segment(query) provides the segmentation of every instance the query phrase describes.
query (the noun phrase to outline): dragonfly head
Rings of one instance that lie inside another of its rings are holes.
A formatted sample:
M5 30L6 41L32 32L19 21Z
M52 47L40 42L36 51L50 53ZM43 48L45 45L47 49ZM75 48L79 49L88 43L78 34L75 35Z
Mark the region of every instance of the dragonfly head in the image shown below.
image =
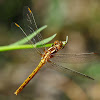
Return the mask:
M68 42L68 36L66 36L66 41L62 41L62 45L63 43L62 47L63 49Z
M68 36L66 36L66 41L58 41L58 40L54 42L54 46L55 46L59 49L63 49L68 42Z

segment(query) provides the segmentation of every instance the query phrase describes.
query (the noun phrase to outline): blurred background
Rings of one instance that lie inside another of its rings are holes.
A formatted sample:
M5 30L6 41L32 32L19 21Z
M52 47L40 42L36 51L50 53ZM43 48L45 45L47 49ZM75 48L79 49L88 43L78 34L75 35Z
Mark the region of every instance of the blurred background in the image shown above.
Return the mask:
M37 66L41 59L34 49L30 49L28 50L19 50L3 52L0 52L0 100L100 100L100 63L99 54L94 55L80 56L72 56L62 57L62 62L60 57L53 59L56 63L62 66L72 68L76 70L86 74L94 78L95 80L91 80L82 77L61 72L60 73L51 69L45 68L52 65L49 64L45 65L39 72L23 90L23 91L16 96L13 94L18 87L19 87L32 71ZM15 22L22 26L23 29L25 29L25 17L24 15L26 12L24 8L26 6L30 7L34 15L38 28L42 27L44 25L49 25L46 29L41 32L43 39L48 37L56 33L57 35L51 42L52 44L55 40L59 40L64 41L67 35L69 38L68 43L64 49L59 53L86 53L91 52L100 53L100 0L0 0L0 46L8 45L17 41L24 37L24 34L16 27L12 26L12 23Z

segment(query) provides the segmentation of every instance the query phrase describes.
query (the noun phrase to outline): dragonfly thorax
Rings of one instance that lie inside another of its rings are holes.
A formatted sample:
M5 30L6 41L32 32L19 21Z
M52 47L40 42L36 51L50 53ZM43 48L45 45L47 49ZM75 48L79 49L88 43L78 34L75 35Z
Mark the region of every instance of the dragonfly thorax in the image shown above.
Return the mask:
M54 56L54 54L58 52L59 50L63 48L63 43L62 42L57 40L57 41L54 42L54 46L53 44L52 47L48 48L44 53L45 54L43 54L41 59L45 59L47 61Z

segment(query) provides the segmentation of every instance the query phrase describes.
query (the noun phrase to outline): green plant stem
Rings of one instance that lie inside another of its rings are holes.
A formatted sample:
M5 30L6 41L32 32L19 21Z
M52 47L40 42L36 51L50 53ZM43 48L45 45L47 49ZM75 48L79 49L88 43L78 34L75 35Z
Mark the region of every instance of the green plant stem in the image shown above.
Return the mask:
M0 48L0 52L8 51L13 50L24 49L37 48L47 47L51 47L53 43L49 44L41 45L22 45L10 46L1 46Z

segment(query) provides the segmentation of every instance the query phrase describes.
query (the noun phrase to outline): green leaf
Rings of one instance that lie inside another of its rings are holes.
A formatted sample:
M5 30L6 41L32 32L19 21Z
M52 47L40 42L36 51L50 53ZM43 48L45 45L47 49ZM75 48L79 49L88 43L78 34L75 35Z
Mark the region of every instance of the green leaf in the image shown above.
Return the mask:
M56 35L55 33L54 35L41 41L36 43L35 46L40 45L46 44L47 43L51 41Z
M23 49L37 48L47 47L51 47L53 43L49 44L44 44L47 43L53 39L56 35L55 33L54 35L39 42L35 44L25 45L15 45L1 46L0 48L0 52L12 50Z
M0 48L0 52L2 52L12 50L24 49L37 48L47 47L51 47L53 43L50 44L40 45L33 46L35 45L19 45L7 46L1 46Z
M21 45L27 43L29 41L38 34L44 29L48 26L46 25L42 27L37 30L23 39L20 40L14 43L9 45L10 46L17 45Z

